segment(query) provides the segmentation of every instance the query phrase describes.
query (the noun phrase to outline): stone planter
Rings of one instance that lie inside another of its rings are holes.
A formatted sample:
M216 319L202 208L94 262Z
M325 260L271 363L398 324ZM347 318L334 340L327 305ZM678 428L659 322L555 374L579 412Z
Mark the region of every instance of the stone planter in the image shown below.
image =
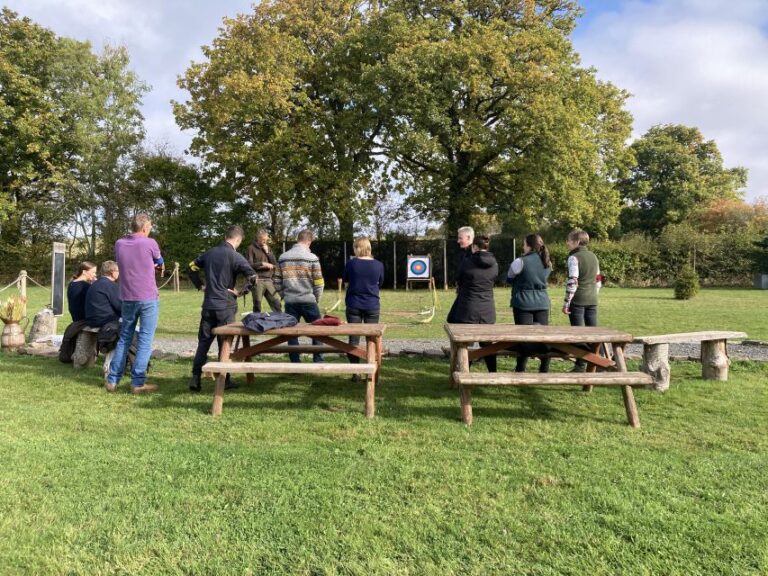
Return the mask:
M24 345L25 343L25 333L18 322L5 323L0 340L0 347L5 350L15 350Z

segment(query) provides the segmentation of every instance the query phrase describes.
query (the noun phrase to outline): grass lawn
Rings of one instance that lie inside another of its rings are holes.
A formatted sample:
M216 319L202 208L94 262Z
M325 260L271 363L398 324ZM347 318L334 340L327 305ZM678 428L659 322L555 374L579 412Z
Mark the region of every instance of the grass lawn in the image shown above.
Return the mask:
M637 289L605 288L600 294L599 323L605 326L626 330L636 336L709 329L744 331L753 339L768 340L768 291L745 289L705 289L691 301L674 300L672 289ZM452 291L439 290L439 309L431 324L417 324L418 312L423 307L431 305L431 298L424 288L412 291L382 291L382 321L388 324L387 338L444 339L443 323L456 294ZM165 288L161 293L161 316L157 336L163 338L196 338L202 295L194 290L185 290L177 294ZM512 315L509 306L510 290L498 288L496 292L497 323L512 323ZM560 312L563 294L562 288L551 288L550 294L553 305L551 324L568 325L568 318ZM29 290L31 316L50 301L50 292L34 287ZM321 306L330 307L337 299L336 293L329 290L324 294ZM69 316L67 311L58 324L60 334L69 322ZM333 313L344 317L343 306ZM240 299L240 310L246 309ZM248 299L247 310L252 305Z
M98 368L79 373L58 361L0 354L0 574L328 574L395 575L509 574L667 575L768 573L768 441L766 430L768 365L735 362L728 383L701 381L699 364L676 363L670 391L664 395L642 390L636 393L643 429L628 428L619 391L484 389L474 395L475 426L461 426L457 393L447 388L447 362L387 358L377 396L377 418L363 418L363 385L336 378L258 377L256 385L226 393L222 418L209 417L212 383L206 380L203 396L186 393L188 362L155 362L152 380L162 386L159 394L136 398L122 390L112 396L101 389ZM169 296L165 296L165 335L170 335ZM602 300L611 308L611 291ZM707 290L701 300L718 297Z

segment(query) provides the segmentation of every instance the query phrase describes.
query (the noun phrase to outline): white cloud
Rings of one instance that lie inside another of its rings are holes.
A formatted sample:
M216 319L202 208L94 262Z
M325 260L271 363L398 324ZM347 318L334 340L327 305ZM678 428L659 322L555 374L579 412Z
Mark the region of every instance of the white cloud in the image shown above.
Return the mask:
M753 0L736 0L728 3L712 0L657 0L653 2L626 2L611 10L596 15L575 33L574 43L585 64L597 68L599 76L633 93L627 105L635 118L634 135L639 136L655 124L677 123L699 127L706 138L715 140L723 154L726 166L744 166L749 169L748 200L768 194L768 116L763 113L768 97L768 38L764 29L768 20L768 2Z

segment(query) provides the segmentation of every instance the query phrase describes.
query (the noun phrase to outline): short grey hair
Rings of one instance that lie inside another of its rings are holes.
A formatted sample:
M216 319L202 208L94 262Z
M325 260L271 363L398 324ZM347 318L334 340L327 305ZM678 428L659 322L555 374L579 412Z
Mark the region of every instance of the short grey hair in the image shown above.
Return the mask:
M102 263L101 268L101 276L110 276L114 272L119 271L118 265L115 261L107 260Z
M457 232L460 235L468 235L471 241L474 240L475 233L473 228L469 226L466 226L459 228Z
M297 242L312 242L315 238L314 233L308 229L303 229L297 236Z

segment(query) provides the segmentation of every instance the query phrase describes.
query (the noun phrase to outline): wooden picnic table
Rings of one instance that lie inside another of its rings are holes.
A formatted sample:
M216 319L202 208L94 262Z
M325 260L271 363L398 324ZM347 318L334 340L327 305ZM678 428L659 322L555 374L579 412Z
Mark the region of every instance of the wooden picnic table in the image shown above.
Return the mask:
M251 342L259 335L246 329L240 321L212 329L212 333L222 338L219 362L208 362L203 368L203 373L216 378L212 411L214 416L220 415L222 411L226 374L245 373L249 385L253 382L254 375L258 373L291 374L360 374L368 377L365 400L365 415L370 418L375 414L375 387L380 375L382 352L382 339L386 326L382 324L344 324L337 326L325 326L300 323L293 327L273 329L262 333L267 339ZM267 354L287 354L288 352L337 353L350 354L361 359L361 363L324 363L258 362L250 361L256 356ZM308 336L322 345L285 345L289 339ZM350 335L365 338L365 347L350 345L347 340ZM233 350L236 337L242 340L243 348Z
M472 387L482 385L533 386L538 385L581 385L584 391L591 391L592 386L621 386L627 418L632 427L639 427L640 423L632 387L652 385L651 377L640 372L627 372L623 346L633 340L632 334L603 327L572 327L504 324L482 325L458 324L446 324L445 329L451 344L451 383L459 388L463 421L470 426L472 422ZM586 373L494 373L470 372L470 363L485 356L496 354L516 345L533 343L546 345L557 354L584 360L587 364ZM477 341L481 347L470 350L470 346Z

